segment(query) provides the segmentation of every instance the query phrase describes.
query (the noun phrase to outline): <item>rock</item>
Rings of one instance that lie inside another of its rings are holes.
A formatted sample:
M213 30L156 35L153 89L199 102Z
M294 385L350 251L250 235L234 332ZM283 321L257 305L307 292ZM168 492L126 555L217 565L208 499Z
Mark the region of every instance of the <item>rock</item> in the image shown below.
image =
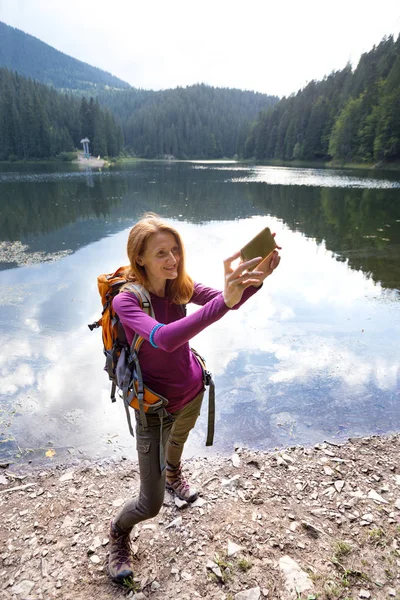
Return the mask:
M217 564L210 560L209 560L206 565L206 568L210 570L220 579L222 579L222 573L220 568Z
M334 458L336 456L335 453L327 449L323 449L324 454L332 458Z
M283 460L287 463L294 463L294 459L292 457L285 453L282 453L281 456Z
M184 500L182 500L176 496L175 496L174 500L175 506L177 506L178 509L180 509L188 506L188 502Z
M374 490L370 490L368 493L368 497L378 504L387 504L388 502Z
M337 480L334 482L334 486L337 492L340 493L342 490L345 484L346 483L342 480Z
M323 533L323 531L319 529L312 524L308 522L304 521L301 521L301 525L302 527L310 536L314 538L318 538L321 533Z
M235 486L238 483L239 475L236 475L229 479L222 479L221 482L221 486L226 488L230 488Z
M173 520L167 525L166 524L166 529L168 529L174 527L179 527L181 526L183 521L181 515Z
M92 543L92 547L96 549L100 547L103 544L98 536L96 536L93 541ZM108 543L108 540L107 541Z
M254 587L256 588L250 588L250 589L239 592L234 596L235 600L259 600L260 598L261 591L259 587Z
M113 506L117 508L123 505L124 503L124 499L118 498L119 499L115 499L112 503Z
M98 564L100 563L100 559L97 555L93 554L94 555L90 556L90 561L94 564Z
M234 453L231 458L233 466L236 468L238 468L240 465L240 456L239 458L238 454Z
M12 586L11 591L12 593L16 595L20 595L24 597L28 596L35 585L33 581L27 580L23 580L19 582Z
M361 589L359 593L359 597L362 598L369 598L371 597L371 593L367 590Z
M64 519L64 520L61 526L61 529L66 529L71 527L74 525L74 521L71 517L67 515Z
M283 575L285 587L291 597L296 598L304 591L313 589L313 584L310 578L300 567L296 561L286 555L279 560L279 568Z
M367 513L361 516L362 521L366 521L368 523L372 523L374 522L374 518L372 514L373 513Z
M68 471L62 475L59 479L60 482L64 482L73 480L74 475L74 471L72 470L70 471Z
M326 465L323 468L324 471L326 475L330 476L334 476L335 473L333 469L330 467Z
M396 509L400 510L400 498L396 500L394 505Z
M200 497L199 497L190 505L197 508L200 508L206 504L206 500Z
M396 595L396 590L393 588L388 588L387 592L390 597L395 597Z
M243 546L241 546L237 544L230 540L228 540L227 556L230 557L235 555L236 553L241 551L242 549L243 551Z
M182 571L180 575L182 580L187 581L191 580L192 579L192 575L189 573L185 571Z

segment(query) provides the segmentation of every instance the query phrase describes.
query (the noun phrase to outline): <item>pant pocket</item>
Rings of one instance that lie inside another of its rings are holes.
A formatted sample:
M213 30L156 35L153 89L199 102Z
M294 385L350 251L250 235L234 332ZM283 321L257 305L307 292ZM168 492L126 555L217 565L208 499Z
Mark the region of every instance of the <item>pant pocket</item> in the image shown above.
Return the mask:
M148 478L151 473L151 451L150 453L151 446L151 442L137 439L137 447L138 457L140 472L140 477L142 480Z

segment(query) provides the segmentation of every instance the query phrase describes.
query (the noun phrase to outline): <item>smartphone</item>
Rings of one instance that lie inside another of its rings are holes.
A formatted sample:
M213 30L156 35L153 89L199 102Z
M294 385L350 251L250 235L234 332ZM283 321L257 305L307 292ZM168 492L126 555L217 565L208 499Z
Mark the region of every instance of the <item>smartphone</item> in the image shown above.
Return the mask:
M266 227L260 232L249 242L240 251L242 260L246 261L250 260L259 256L263 259L267 257L277 246L274 238L271 233L270 228Z

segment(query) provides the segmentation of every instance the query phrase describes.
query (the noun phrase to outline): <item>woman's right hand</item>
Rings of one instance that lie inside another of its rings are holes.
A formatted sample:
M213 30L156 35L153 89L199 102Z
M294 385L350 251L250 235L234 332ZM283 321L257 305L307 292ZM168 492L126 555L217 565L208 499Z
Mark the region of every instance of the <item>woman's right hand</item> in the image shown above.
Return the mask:
M248 261L242 262L234 269L232 267L232 262L240 257L240 251L230 257L224 260L224 264L225 282L223 296L225 304L230 308L239 303L242 297L244 290L251 286L259 286L265 277L265 274L261 271L248 271L252 268L261 263L262 257L257 257Z

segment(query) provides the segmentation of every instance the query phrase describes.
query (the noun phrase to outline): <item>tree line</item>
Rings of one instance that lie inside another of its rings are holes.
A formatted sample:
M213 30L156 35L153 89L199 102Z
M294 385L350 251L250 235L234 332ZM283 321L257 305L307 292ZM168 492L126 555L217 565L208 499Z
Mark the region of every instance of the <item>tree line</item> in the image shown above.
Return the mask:
M312 81L298 93L282 99L273 107L261 113L252 126L245 143L244 157L265 160L275 159L289 161L294 159L303 160L334 160L350 162L365 161L392 161L400 158L400 36L396 40L392 36L385 38L369 52L362 55L355 71L348 64L343 70L335 72L318 82Z
M105 89L89 99L61 92L0 67L0 160L39 158L48 158L80 147L80 138L90 138L92 155L116 156L125 151L135 156L147 158L160 158L164 157L210 159L226 157L254 158L260 160L290 161L294 160L355 162L392 161L400 159L400 35L396 42L391 35L362 56L355 70L348 64L344 69L332 73L321 81L311 81L305 88L290 96L281 99L261 93L212 87L202 84L167 90L157 91L134 89ZM38 57L43 48L37 47Z
M99 102L109 108L118 119L123 131L126 150L138 156L148 158L156 158L170 155L179 158L214 158L243 156L245 143L252 122L261 110L265 110L279 102L277 97L259 93L234 89L218 88L200 84L157 92L136 89L101 92L98 96Z
M123 138L121 129L110 112L100 106L97 100L76 97L68 94L58 92L53 88L21 76L4 68L0 68L0 160L34 159L46 159L81 147L80 140L87 136L91 142L91 150L94 155L118 156L123 148Z

